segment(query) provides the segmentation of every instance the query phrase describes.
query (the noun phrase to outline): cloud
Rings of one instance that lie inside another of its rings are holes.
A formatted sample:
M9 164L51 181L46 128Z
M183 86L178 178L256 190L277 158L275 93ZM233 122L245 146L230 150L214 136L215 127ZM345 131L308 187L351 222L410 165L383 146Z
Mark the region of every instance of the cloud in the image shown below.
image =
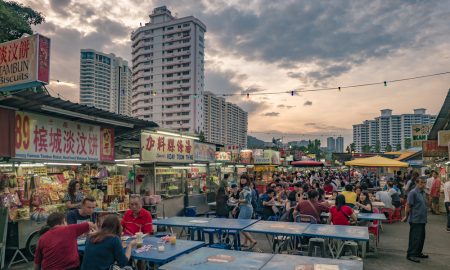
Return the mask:
M50 5L53 10L58 13L63 14L61 15L67 16L68 14L67 9L68 11L68 6L70 5L71 1L72 0L50 0Z
M312 104L312 101L307 101L302 105L307 106L312 106L313 102Z
M269 117L278 117L280 113L278 112L268 112L263 114L262 115L262 116Z
M276 106L278 107L276 108L285 109L290 109L295 107L295 106L280 104Z

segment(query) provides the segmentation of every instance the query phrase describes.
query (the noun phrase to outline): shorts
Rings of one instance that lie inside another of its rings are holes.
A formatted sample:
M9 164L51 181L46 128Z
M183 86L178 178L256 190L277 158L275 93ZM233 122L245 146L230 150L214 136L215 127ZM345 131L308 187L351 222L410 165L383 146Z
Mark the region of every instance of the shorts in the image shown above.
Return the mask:
M253 210L252 206L248 205L241 205L239 211L238 219L251 219L253 214Z
M433 204L438 204L439 202L439 197L432 197L431 200Z

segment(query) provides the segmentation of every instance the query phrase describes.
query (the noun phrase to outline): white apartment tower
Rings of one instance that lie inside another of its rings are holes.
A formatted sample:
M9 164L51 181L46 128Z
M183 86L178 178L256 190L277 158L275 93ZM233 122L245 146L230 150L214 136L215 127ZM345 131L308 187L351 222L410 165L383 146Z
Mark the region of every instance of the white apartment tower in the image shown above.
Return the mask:
M90 49L82 49L80 53L80 104L91 106L108 111L124 115L131 116L131 71L128 65L128 62L123 59L112 54L108 54Z
M190 133L198 133L203 130L204 117L203 110L204 66L204 35L207 27L199 20L192 16L180 18L174 17L166 7L162 6L154 9L150 17L150 22L136 29L131 35L132 47L133 80L132 85L132 115L142 119L151 119L162 127Z
M205 140L212 143L225 145L230 144L234 145L238 144L242 148L247 148L248 115L246 112L236 105L225 101L224 97L218 97L212 93L206 91L204 94L204 130Z
M437 116L426 114L426 109L421 108L419 109L415 109L413 114L392 115L392 110L388 109L381 110L381 115L373 120L366 120L361 124L353 125L353 140L356 152L362 152L364 147L368 146L375 152L379 151L384 152L389 146L392 150L405 149L405 139L412 138L412 125L417 124L433 124Z

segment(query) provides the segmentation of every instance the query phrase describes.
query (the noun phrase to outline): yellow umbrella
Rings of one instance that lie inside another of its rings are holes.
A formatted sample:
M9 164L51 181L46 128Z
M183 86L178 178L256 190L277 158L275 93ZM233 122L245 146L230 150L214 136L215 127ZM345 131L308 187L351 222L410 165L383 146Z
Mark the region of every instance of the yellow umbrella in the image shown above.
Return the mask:
M345 163L346 166L371 167L408 167L409 165L408 163L402 162L395 160L379 156L373 156L375 157L361 158L346 162Z

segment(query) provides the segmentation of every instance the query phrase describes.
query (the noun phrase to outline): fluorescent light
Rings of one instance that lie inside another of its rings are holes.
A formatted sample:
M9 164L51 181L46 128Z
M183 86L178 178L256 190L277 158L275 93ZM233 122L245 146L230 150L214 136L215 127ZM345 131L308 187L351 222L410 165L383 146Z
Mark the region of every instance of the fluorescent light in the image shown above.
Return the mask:
M197 137L186 135L181 134L177 133L170 132L157 130L156 131L157 134L161 134L170 136L186 138L195 140L199 140L199 138Z
M116 159L115 162L127 162L136 161L140 161L140 159L136 158L130 158L126 159Z
M116 166L123 167L132 167L130 165L124 164L116 164Z
M41 163L28 163L20 164L16 163L16 167L24 167L22 168L29 167L44 167L45 165ZM13 164L0 164L0 167L13 167Z
M170 168L175 169L189 169L192 167L188 166L173 166Z
M236 168L244 168L247 166L243 165L236 165Z
M80 166L83 164L79 163L44 163L45 165L56 166Z
M57 113L73 117L76 117L88 120L100 122L113 125L126 127L131 128L135 127L134 126L133 124L112 120L111 119L101 118L76 112L74 112L62 109L49 106L45 105L41 105L41 109L45 111Z
M12 164L0 164L0 167L12 167Z
M208 165L204 164L197 164L193 163L195 164L189 164L190 166L199 167L205 167Z

